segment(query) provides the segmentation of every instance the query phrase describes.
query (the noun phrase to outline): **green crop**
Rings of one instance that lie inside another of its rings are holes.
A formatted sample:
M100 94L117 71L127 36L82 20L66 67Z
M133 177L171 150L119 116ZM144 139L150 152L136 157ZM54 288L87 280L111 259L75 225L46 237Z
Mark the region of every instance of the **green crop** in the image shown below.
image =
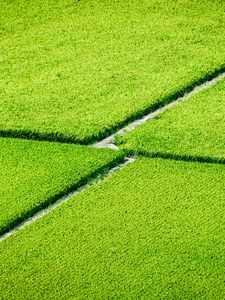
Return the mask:
M1 109L0 130L1 136L14 136L84 143L91 142L104 136L131 120L167 102L199 82L224 69L225 44L224 33L225 20L224 9L224 1L206 0L199 1L195 0L159 0L143 1L131 0L115 1L101 0L85 1L61 0L56 2L51 0L40 0L34 1L17 0L13 1L1 1L0 6L0 105Z
M0 138L0 145L1 150L0 157L0 163L1 167L0 180L1 184L0 191L1 196L0 209L0 234L6 231L13 226L27 218L42 208L47 206L65 194L87 182L90 177L103 172L106 168L114 165L123 159L122 154L108 149L103 149L99 150L82 146L44 142L29 141L13 139L8 139Z
M225 144L224 125L225 79L211 88L201 92L185 102L180 103L176 106L166 111L157 117L142 125L134 131L116 139L118 143L124 143L121 148L125 148L129 152L142 154L152 156L156 155L173 157L174 158L179 157L184 159L201 160L219 162L225 163Z
M0 244L0 266L1 282L0 299L174 299L223 299L225 287L225 261L224 250L225 244L224 191L225 165L216 164L185 162L143 158L120 171L71 200Z

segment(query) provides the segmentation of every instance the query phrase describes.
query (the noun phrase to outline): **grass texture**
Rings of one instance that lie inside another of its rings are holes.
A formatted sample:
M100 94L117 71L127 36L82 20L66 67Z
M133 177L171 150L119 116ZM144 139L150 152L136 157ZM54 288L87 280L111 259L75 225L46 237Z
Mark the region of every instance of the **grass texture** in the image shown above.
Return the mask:
M216 164L187 162L143 158L130 165L58 208L48 215L1 243L0 248L1 299L146 299L222 299L224 295L225 277L224 237L225 233L224 202L224 188L225 170L224 165Z
M136 153L148 155L159 155L167 157L180 158L207 161L211 161L225 163L225 144L224 123L225 79L211 88L203 91L189 99L188 101L180 103L172 108L166 111L159 116L149 121L142 125L134 131L126 134L117 138L117 144L123 143L121 147L132 153Z
M8 1L0 1L0 95L0 105L1 109L0 130L1 136L27 137L35 139L45 139L72 142L87 143L105 136L134 118L142 115L159 106L203 80L224 69L225 42L224 37L225 16L224 11L225 6L224 1L216 0L178 0L143 0L104 1L100 0L87 1L61 0L56 2L52 0L38 0L34 2L23 0Z
M88 181L91 176L97 176L98 173L103 173L104 169L113 165L122 160L123 156L118 152L104 149L100 150L79 146L63 144L44 142L29 141L13 139L6 139L2 138L0 141L0 149L1 147L0 160L1 169L0 176L0 193L1 197L0 208L0 235L30 216L40 209L45 207L73 189L75 189Z

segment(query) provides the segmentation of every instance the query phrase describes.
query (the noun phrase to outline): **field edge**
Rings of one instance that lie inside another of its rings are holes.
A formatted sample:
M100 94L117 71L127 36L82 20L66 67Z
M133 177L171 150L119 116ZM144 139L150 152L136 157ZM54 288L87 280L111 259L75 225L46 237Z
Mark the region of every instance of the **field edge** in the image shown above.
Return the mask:
M145 108L141 109L135 113L129 116L125 119L97 134L84 138L78 138L71 136L66 136L63 134L58 132L56 133L53 132L45 133L35 131L25 130L17 130L13 129L5 130L4 129L0 130L0 137L9 138L15 138L32 140L41 141L47 141L64 143L84 145L90 145L98 142L108 137L113 134L116 134L117 131L128 125L136 120L142 118L146 115L151 113L160 108L168 104L173 102L179 98L183 97L185 94L190 93L193 89L202 84L206 83L211 80L215 79L221 74L225 73L225 64L221 64L221 67L210 71L198 79L197 79L188 85L180 89L172 94L166 96L159 100L155 103Z
M78 182L67 187L55 195L45 199L42 203L25 212L24 212L18 217L4 225L0 228L0 237L21 224L22 223L26 221L40 211L47 208L49 205L53 204L59 200L61 198L74 191L75 191L85 185L97 178L104 178L104 175L111 169L124 162L125 160L125 153L122 151L118 152L118 156L111 161L109 162L97 169L92 172L87 176L82 177Z

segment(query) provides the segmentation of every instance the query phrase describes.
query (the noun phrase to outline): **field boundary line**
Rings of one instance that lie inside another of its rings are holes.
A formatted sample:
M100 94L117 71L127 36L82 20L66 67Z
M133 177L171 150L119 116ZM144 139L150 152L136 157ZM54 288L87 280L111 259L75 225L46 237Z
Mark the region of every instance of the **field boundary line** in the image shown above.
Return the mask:
M125 157L124 161L121 164L121 162L117 165L111 168L106 172L102 174L97 174L96 177L90 178L90 180L85 184L74 191L69 193L58 199L58 200L51 204L47 207L43 209L42 209L29 218L25 220L0 236L0 242L1 242L18 232L29 225L40 219L44 216L48 214L58 207L67 202L74 197L78 196L78 195L87 190L93 186L98 184L111 175L115 173L129 164L133 163L136 159L135 157Z
M52 195L43 199L43 201L38 204L35 205L29 209L29 208L18 216L12 219L14 220L9 221L4 225L0 227L0 236L14 228L21 223L26 220L33 216L33 215L46 208L57 201L65 195L69 194L69 193L74 191L88 183L91 179L98 177L96 176L101 176L107 172L107 171L116 166L120 163L124 161L125 154L121 152L120 155L118 155L113 159L107 163L107 162L101 166L98 167L98 168L91 171L87 174L82 176L76 183L73 183L69 184Z
M169 109L179 104L180 103L188 100L193 96L209 88L225 78L225 72L216 77L195 87L189 92L169 103L144 116L139 119L136 120L120 129L111 135L105 138L100 141L93 144L91 146L95 148L108 148L116 150L120 148L115 144L115 140L116 136L120 136L123 135L128 132L132 131L144 123L156 117L164 112Z
M153 106L144 110L147 111L151 110L151 112L144 115L144 111L138 113L128 119L124 120L123 124L127 124L130 119L131 123L119 129L110 135L106 135L108 131L113 131L113 127L105 132L106 137L96 143L90 144L84 142L79 144L79 141L73 142L72 140L68 141L67 139L62 141L56 139L51 135L52 140L48 140L47 138L39 139L31 132L29 137L19 136L19 132L15 131L15 136L7 135L8 132L0 131L0 137L28 139L33 139L39 141L46 140L52 142L71 143L79 145L84 145L97 148L109 148L117 151L119 148L115 143L116 136L122 135L137 128L139 126L149 120L154 118L168 109L184 101L186 101L196 94L214 85L218 82L225 78L225 68L216 71L210 75L207 75L203 78L198 80L199 86L196 82L181 90L171 96L164 98L154 106L155 110L153 112ZM67 192L53 203L49 203L46 207L40 209L31 216L26 218L19 223L0 235L0 243L4 240L42 217L69 200L91 187L99 183L115 172L136 160L136 155L146 156L150 157L188 161L216 163L220 163L224 164L224 160L220 162L210 158L188 157L176 155L169 155L161 153L154 154L149 154L138 152L134 153L125 150L125 153L128 155L122 163L120 162L115 166L109 167L108 171L103 173L97 173L91 176L86 183L76 189L72 192ZM137 118L138 114L142 116L138 120ZM22 133L26 135L26 131ZM10 131L11 134L14 131Z
M218 158L207 156L206 157L202 156L186 155L169 153L157 152L148 152L144 150L137 151L133 150L129 150L123 149L123 150L127 156L135 157L140 158L138 157L153 158L158 158L162 159L179 161L197 163L219 164L224 165L225 163L225 159L221 158Z
M221 65L220 69L215 69L192 82L171 94L165 96L161 98L159 98L157 102L152 104L145 108L135 112L133 115L128 116L124 120L120 121L116 124L111 126L95 136L93 135L89 137L82 139L70 136L66 136L61 133L57 132L58 133L51 132L47 133L31 131L31 130L16 129L0 130L0 137L24 139L28 140L45 141L63 143L91 146L98 148L108 147L114 149L116 148L113 146L103 146L103 141L105 145L109 140L113 141L115 136L116 135L124 133L125 129L130 127L134 124L140 122L144 119L146 121L154 117L149 116L153 114L157 115L163 111L160 112L160 110L165 110L174 105L174 102L180 102L177 100L188 97L188 99L193 95L215 84L220 80L225 79L225 65ZM134 130L139 124L134 128L130 130Z

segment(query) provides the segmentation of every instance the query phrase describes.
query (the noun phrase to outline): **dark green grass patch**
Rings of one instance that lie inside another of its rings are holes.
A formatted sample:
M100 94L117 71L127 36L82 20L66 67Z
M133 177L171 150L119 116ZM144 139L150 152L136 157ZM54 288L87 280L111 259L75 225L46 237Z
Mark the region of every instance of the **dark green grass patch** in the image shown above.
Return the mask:
M88 143L106 135L131 120L158 107L199 82L216 74L224 69L225 44L224 35L225 18L224 11L224 1L205 0L201 1L193 0L167 1L163 0L139 1L135 0L111 1L83 1L61 0L56 2L51 0L44 1L40 0L36 1L15 0L15 1L0 1L0 32L1 36L0 49L0 104L2 111L0 123L0 136L21 136L36 139L45 139L72 142Z
M225 287L225 262L224 249L225 245L224 190L225 170L224 165L173 161L168 160L143 158L108 178L103 182L70 201L35 223L1 243L0 248L1 299L197 299L223 299Z
M159 116L142 125L134 131L117 138L117 143L124 143L120 146L131 153L138 153L143 155L168 157L188 159L204 161L225 163L225 145L224 122L225 111L224 107L225 99L225 79L210 89L203 91L189 99L188 101L181 103L174 107L166 111Z
M0 235L30 216L37 211L45 207L73 189L75 189L88 181L91 176L96 176L103 173L104 169L114 165L124 158L120 153L104 149L100 150L79 146L55 143L30 141L2 138L0 141L0 163L1 167L0 178Z

